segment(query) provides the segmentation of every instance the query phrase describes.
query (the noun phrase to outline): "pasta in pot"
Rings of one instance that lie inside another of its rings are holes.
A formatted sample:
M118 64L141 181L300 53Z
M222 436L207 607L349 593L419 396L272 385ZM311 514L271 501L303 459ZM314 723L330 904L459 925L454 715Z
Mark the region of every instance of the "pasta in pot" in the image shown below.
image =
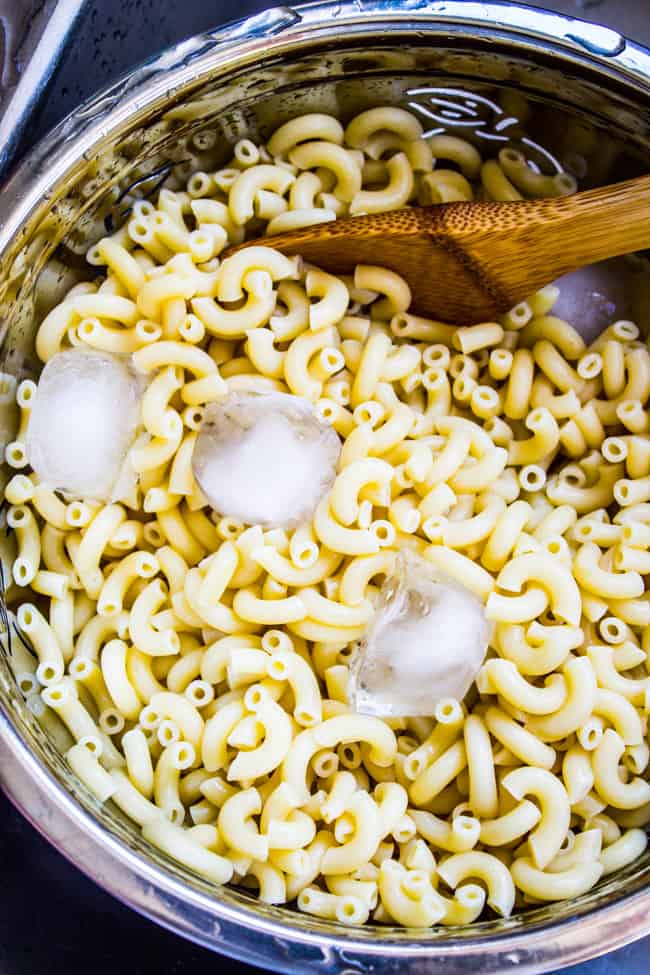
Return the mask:
M472 145L450 135L424 139L418 119L403 109L384 107L361 113L345 129L331 116L311 114L283 124L262 147L242 139L228 167L191 175L186 192L161 190L158 201L135 208L126 229L97 243L88 258L105 276L74 288L42 321L35 346L43 364L72 345L127 354L148 383L140 404L142 434L130 453L139 483L106 502L59 497L29 471L25 442L36 386L17 386L18 430L5 455L14 472L4 491L16 547L12 581L32 590L24 602L14 587L18 625L35 651L15 656L20 685L61 742L71 768L99 802L114 802L158 849L210 881L256 888L261 899L353 926L371 920L417 927L470 923L487 907L503 917L531 903L575 897L642 853L650 815L647 727L650 704L649 620L644 578L650 571L650 453L649 442L650 353L632 322L616 323L589 349L569 323L551 315L558 289L545 288L496 322L456 328L415 315L406 282L380 266L359 266L351 277L338 277L272 250L272 237L219 262L222 249L264 226L268 234L348 215L425 202L571 192L571 179L540 177L513 151L484 161ZM398 551L409 550L473 593L495 625L487 657L465 701L440 700L431 716L382 718L353 713L348 703L350 657L372 618L380 582L394 572ZM292 528L249 525L209 508L192 472L192 454L205 409L234 391L294 394L309 400L320 422L330 423L342 442L337 477L308 522Z

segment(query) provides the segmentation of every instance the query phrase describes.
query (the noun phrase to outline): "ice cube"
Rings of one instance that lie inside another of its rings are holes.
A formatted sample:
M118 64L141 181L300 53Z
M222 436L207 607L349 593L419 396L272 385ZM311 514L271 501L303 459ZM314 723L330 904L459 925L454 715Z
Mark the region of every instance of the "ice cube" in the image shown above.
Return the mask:
M352 661L350 685L350 703L358 712L383 717L432 716L437 703L446 698L464 699L485 658L491 630L481 603L473 594L457 583L440 578L429 563L410 552L400 556L394 575L386 579L380 591L376 614Z
M613 259L588 266L557 279L554 283L560 290L560 295L550 314L566 320L578 330L589 344L606 328L619 319L631 319L643 326L647 325L647 303L650 290L650 276L640 260L631 257Z
M332 427L321 421L308 401L289 393L232 393L224 402L211 404L206 410L193 455L193 470L199 486L211 505L218 513L236 518L247 524L281 527L294 526L309 518L334 479L341 446L340 440Z
M70 496L109 500L135 436L139 418L140 381L125 359L107 353L91 350L73 349L56 354L46 364L40 377L27 432L26 447L29 462L42 482Z

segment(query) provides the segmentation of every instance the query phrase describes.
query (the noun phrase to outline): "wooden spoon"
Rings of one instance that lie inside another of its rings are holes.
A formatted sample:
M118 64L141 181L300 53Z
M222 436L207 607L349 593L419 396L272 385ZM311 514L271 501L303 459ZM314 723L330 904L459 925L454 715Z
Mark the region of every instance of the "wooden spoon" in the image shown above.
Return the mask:
M516 202L461 202L425 207L414 207L325 223L268 238L268 244L287 254L300 254L308 261L334 273L350 273L358 263L386 266L404 277L411 289L416 312L456 324L471 324L493 319L553 280L582 266L650 246L650 175L566 197Z

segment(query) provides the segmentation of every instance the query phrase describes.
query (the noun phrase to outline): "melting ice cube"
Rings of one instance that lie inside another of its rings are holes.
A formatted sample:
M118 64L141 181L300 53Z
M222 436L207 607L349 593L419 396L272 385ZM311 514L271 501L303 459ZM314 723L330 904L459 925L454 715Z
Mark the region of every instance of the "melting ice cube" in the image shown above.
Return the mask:
M395 574L386 580L381 590L376 614L356 653L351 668L350 703L358 712L383 717L431 716L439 700L450 697L462 700L476 676L485 657L491 629L479 600L462 586L438 577L430 564L409 552L399 560Z
M585 267L562 277L553 283L560 288L560 295L550 314L566 320L578 330L588 343L592 341L606 328L619 319L631 319L641 326L647 325L648 299L650 295L650 276L639 258L616 258Z
M308 401L296 396L280 393L234 393L224 402L211 404L206 411L193 454L193 468L198 484L211 505L220 514L234 517L247 524L286 527L298 524L311 516L321 498L334 480L341 444L333 428L319 419Z
M139 415L140 381L124 359L100 351L73 349L56 354L48 361L41 374L27 432L26 447L29 462L42 482L71 496L109 500L135 436Z

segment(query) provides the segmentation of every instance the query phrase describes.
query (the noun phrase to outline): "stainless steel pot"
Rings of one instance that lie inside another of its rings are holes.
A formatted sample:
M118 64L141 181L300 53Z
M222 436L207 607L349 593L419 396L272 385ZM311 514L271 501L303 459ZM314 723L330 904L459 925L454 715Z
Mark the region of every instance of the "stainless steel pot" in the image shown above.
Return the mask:
M317 107L346 116L373 103L418 101L431 126L471 122L472 137L500 148L499 136L517 137L517 125L496 107L495 92L504 87L531 97L533 137L559 155L578 149L578 158L588 155L591 181L606 181L646 168L650 157L650 53L608 30L542 11L502 4L455 0L348 0L279 8L185 42L144 65L71 115L27 158L0 194L0 308L4 370L19 376L36 369L31 346L36 321L75 275L63 266L81 267L87 242L122 219L130 198L123 193L135 180L141 193L165 177L171 186L191 168L226 155L227 145L243 135L263 136L284 119ZM0 782L19 808L56 847L98 883L137 910L188 938L246 961L288 972L355 973L424 972L542 972L613 949L650 931L650 859L648 855L577 900L465 928L418 932L386 928L350 929L265 905L237 890L214 888L152 850L115 810L100 807L71 774L53 744L26 706L4 654L0 656ZM440 88L452 89L456 115L441 119ZM488 101L462 99L459 89L478 91ZM436 88L413 96L408 91Z

